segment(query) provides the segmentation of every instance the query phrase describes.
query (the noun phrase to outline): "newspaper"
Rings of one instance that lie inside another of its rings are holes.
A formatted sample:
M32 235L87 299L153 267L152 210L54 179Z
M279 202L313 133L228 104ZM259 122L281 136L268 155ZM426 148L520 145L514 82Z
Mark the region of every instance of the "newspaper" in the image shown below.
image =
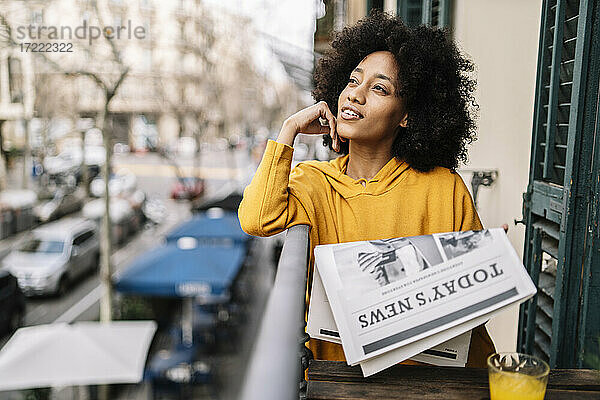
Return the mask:
M367 377L407 359L439 366L465 367L467 361L471 334L472 329L487 322L491 317L493 312L455 327L378 356L359 363L364 376ZM313 275L313 282L308 316L307 331L310 337L341 344L339 333L320 277L318 273ZM502 312L504 308L497 311Z
M360 363L364 375L368 376L387 368L407 358L416 361L442 366L464 367L467 361L471 334L471 329L486 322L488 318L478 319L459 327L442 332L385 354ZM310 337L341 344L339 333L324 290L320 275L317 273L313 275L313 280L307 327L307 331Z
M412 360L439 366L445 366L464 367L467 361L471 335L471 329L486 322L490 317L482 317L457 327L426 338L399 349L393 350L383 355L361 362L360 365L364 376L369 376L408 358ZM308 317L307 331L311 337L340 344L341 340L328 302L320 275L314 273ZM355 245L355 243L338 244L338 248ZM442 261L441 257L438 261Z
M347 361L351 366L362 362L363 372L381 367L380 360L385 359L384 364L396 363L459 335L486 321L492 313L512 304L524 301L536 293L536 289L502 229L491 229L479 231L455 232L440 234L319 246L315 247L315 265L321 278ZM309 333L314 332L314 317L313 296L309 313ZM363 368L366 361L377 363L377 368Z

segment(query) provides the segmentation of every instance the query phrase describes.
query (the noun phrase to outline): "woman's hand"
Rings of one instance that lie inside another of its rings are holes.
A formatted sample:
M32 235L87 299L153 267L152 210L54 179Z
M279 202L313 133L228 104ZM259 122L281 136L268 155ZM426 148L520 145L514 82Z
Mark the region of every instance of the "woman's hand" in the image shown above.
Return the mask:
M300 133L307 134L329 134L332 138L334 150L339 151L340 145L340 140L337 134L336 127L336 119L325 101L321 101L317 103L299 111L286 119L283 124L282 128L276 142L283 143L292 146L296 135ZM320 119L327 121L327 125L322 125Z

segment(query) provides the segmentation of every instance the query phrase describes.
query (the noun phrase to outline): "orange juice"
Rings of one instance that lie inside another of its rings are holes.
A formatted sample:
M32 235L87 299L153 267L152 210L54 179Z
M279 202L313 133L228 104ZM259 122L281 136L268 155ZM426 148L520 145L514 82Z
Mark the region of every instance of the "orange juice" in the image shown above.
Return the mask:
M489 378L490 394L491 400L543 400L545 395L546 381L535 377L515 372L498 372L494 373L490 373Z

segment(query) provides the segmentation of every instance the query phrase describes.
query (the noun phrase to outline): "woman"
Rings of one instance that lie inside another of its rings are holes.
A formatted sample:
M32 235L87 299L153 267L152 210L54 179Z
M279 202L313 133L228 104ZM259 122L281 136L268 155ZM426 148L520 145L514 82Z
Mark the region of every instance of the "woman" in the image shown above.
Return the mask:
M249 235L270 236L298 224L310 225L310 272L312 276L314 245L421 235L483 228L470 195L459 175L454 171L460 162L466 161L466 145L473 141L475 132L473 112L475 82L467 75L474 69L443 31L426 27L408 28L397 18L378 12L339 32L332 43L332 50L320 59L314 75L315 85L313 97L319 102L292 115L284 122L276 141L269 141L255 176L245 191L238 213L242 227ZM294 139L299 134L324 134L324 144L343 155L329 162L308 161L298 164L290 173ZM468 365L484 367L487 356L495 351L484 325L473 330ZM344 360L342 348L337 344L311 339L309 346L317 359Z

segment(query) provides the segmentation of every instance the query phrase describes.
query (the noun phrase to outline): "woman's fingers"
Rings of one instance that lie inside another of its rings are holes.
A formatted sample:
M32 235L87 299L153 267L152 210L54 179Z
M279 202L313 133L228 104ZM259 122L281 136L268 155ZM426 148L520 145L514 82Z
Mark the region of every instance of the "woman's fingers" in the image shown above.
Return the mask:
M321 101L300 111L290 117L285 122L289 124L293 124L296 133L313 134L329 134L332 140L332 146L334 150L339 152L341 147L341 139L337 133L337 124L336 117L331 111L329 107L325 101Z
M335 117L328 106L326 102L322 101L318 103L319 105L320 117L324 118L327 122L329 128L328 132L332 140L332 146L335 151L340 151L340 144L339 139L337 133L336 126L337 122Z
M329 108L326 103L324 103L325 111L325 118L327 119L329 127L330 127L330 131L336 132L336 126L337 122L335 117Z
M335 130L330 130L330 133L329 133L332 140L332 148L337 152L340 150L339 145L339 143L337 133Z
M320 102L321 106L320 109L321 115L327 122L329 129L329 134L332 140L334 149L337 151L336 142L336 123L335 118L331 112L327 104L323 101L324 102Z

